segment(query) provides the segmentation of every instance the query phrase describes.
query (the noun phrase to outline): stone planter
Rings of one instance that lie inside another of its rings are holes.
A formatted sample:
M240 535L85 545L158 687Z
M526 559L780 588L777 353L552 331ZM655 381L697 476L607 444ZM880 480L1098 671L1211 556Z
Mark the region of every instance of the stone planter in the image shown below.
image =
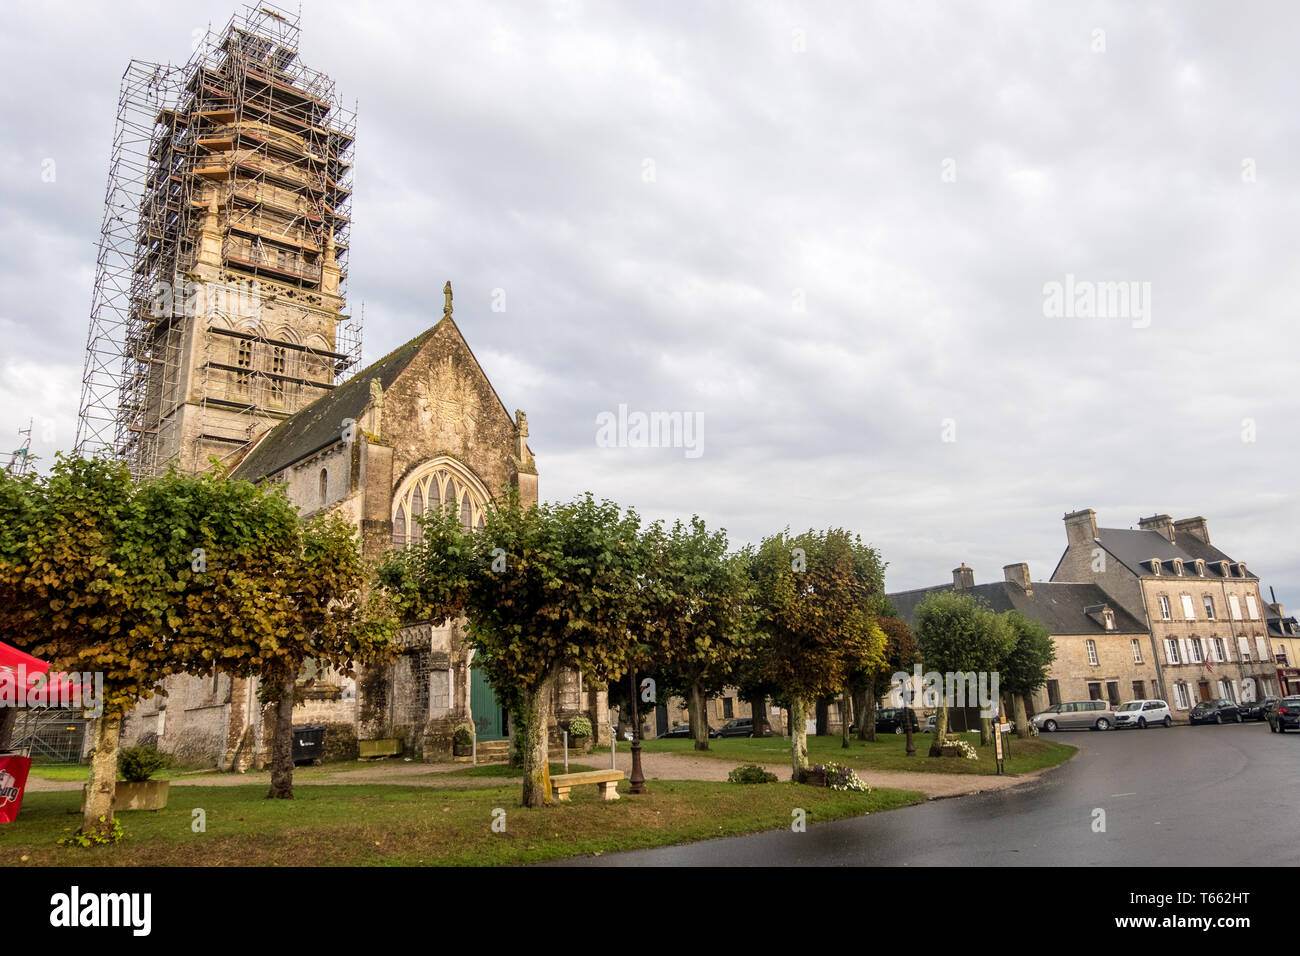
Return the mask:
M818 771L808 770L803 773L799 782L811 786L826 787L826 776L824 771Z
M467 757L472 755L472 742L467 742L463 743L457 742L453 742L453 756L460 757Z
M962 757L962 752L958 747L952 746L943 746L941 749L941 755L945 757Z
M568 741L570 751L585 754L590 750L591 744L591 737L570 737Z
M148 780L138 782L120 781L116 783L113 805L114 812L129 810L157 810L165 808L168 798L170 780ZM83 785L83 796L85 790Z

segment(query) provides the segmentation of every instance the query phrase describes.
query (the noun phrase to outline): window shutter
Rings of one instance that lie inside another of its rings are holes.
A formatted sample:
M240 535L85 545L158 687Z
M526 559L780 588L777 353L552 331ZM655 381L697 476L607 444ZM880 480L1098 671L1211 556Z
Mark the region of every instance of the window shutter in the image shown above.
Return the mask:
M1256 644L1259 655L1259 659L1262 661L1266 661L1270 658L1265 640L1262 636L1256 636Z
M1239 657L1244 661L1250 659L1250 646L1249 639L1245 636L1240 636L1237 638L1238 642Z
M1186 638L1180 638L1182 658L1184 662L1190 662L1192 659L1191 654L1191 650L1189 642Z

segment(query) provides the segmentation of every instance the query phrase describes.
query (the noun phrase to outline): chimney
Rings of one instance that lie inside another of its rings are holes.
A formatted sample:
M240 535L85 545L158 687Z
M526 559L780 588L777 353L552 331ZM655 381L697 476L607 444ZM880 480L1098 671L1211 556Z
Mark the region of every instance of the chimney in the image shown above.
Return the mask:
M1004 578L1006 582L1017 585L1028 594L1033 594L1028 565L1024 562L1004 566Z
M1144 530L1151 530L1159 533L1172 543L1174 539L1174 525L1171 516L1163 513L1146 518L1140 518L1139 527Z
M955 590L960 590L973 588L974 584L973 573L973 569L969 568L962 562L961 566L953 571L953 581Z
M1210 545L1207 522L1205 517L1197 517L1181 519L1174 522L1175 533L1187 533L1197 538L1206 545Z
M1069 546L1085 546L1092 548L1097 538L1097 527L1095 513L1092 509L1086 509L1064 515Z

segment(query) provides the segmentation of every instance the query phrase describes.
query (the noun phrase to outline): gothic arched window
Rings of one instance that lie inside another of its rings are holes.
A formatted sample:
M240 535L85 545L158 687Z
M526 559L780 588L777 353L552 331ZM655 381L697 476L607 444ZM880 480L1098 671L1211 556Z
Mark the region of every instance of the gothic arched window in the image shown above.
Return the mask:
M399 548L422 540L422 529L416 518L442 507L452 507L458 515L462 526L466 530L483 528L490 495L481 481L465 466L449 457L443 456L422 465L401 482L394 496L393 509L393 546Z

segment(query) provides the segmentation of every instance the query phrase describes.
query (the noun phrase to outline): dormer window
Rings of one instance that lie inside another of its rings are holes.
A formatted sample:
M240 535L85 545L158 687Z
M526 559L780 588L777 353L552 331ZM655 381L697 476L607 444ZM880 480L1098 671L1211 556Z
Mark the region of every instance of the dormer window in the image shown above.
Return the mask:
M1182 560L1178 558L1172 560L1172 564L1175 575L1180 576L1184 576L1184 566Z
M1229 562L1225 561L1218 562L1219 571L1222 577L1230 577L1231 575Z
M1247 576L1246 564L1238 562L1235 566L1236 575L1243 578Z
M1108 608L1103 611L1103 616L1104 626L1106 630L1115 630L1115 620L1113 611Z
M1156 558L1148 561L1154 576L1162 576L1162 562Z
M1204 560L1200 559L1195 560L1195 567L1197 575L1201 577L1206 577L1206 566Z

